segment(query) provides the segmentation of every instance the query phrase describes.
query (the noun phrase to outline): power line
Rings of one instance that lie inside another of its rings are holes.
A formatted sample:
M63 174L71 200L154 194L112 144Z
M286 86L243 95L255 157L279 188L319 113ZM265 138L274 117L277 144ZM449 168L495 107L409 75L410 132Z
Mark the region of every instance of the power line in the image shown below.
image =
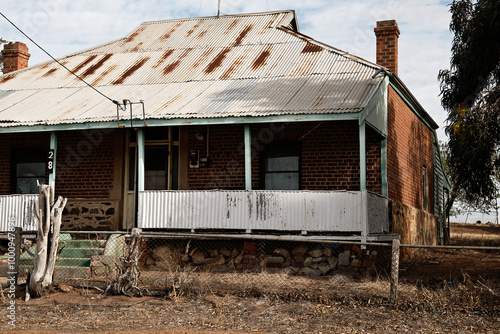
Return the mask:
M95 91L104 97L112 102L117 105L119 105L119 102L110 98L94 87L88 83L82 78L68 68L63 64L56 59L44 49L18 27L1 12L0 11L0 15L5 18L8 22L20 32L34 44L41 50L45 53L52 59L61 66L80 80Z

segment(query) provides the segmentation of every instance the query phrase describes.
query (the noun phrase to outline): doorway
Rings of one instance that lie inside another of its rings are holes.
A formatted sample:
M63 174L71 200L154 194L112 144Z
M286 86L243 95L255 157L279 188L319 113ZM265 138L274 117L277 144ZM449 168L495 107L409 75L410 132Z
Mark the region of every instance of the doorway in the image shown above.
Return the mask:
M179 127L151 127L149 128L144 128L144 190L177 190L179 183ZM124 183L124 210L123 229L130 229L136 226L138 189L137 187L139 174L137 172L138 156L137 129L130 129L127 134L126 143L126 163L124 167L125 172Z

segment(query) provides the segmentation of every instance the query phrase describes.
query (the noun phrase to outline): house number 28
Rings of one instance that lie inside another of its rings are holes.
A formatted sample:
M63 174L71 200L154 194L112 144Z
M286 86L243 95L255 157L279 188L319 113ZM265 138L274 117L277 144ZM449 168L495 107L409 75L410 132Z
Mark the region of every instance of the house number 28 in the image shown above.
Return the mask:
M48 152L47 169L49 173L53 173L54 165L54 150L52 149L51 148Z

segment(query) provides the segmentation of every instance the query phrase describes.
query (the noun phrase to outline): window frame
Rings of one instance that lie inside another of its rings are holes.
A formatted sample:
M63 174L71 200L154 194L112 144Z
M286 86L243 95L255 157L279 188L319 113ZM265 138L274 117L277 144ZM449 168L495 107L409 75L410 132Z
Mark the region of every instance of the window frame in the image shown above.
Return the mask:
M39 180L43 183L46 183L48 178L47 163L47 154L48 150L39 148L24 148L20 149L16 149L11 151L11 194L38 194L38 191L35 191L33 187L32 189L34 192L23 193L25 192L18 191L18 181L21 179L28 179ZM38 164L43 165L43 175L25 176L18 176L18 168L20 164Z
M422 208L424 211L428 211L429 207L428 185L428 177L427 168L424 164L424 166L422 166Z
M260 171L261 179L261 188L264 190L302 190L302 143L299 141L287 140L289 141L276 141L266 146L261 155L261 173ZM267 189L266 176L269 174L277 174L280 173L298 173L298 180L297 189ZM298 157L298 165L296 170L282 170L268 171L268 159L273 158L278 158L281 157Z

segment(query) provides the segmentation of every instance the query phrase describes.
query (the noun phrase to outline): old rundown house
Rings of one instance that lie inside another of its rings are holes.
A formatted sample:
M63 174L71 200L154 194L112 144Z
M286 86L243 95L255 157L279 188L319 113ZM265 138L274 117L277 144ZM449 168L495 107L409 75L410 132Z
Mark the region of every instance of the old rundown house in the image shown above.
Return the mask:
M273 234L367 241L389 240L400 234L404 243L436 243L443 237L439 218L443 215L443 189L447 187L438 149L435 123L397 75L399 28L394 20L378 22L375 31L377 43L377 64L324 44L300 33L295 11L286 11L145 22L125 37L60 58L59 62L82 79L77 78L57 62L52 61L29 67L22 64L30 55L23 43L11 43L3 51L8 72L0 77L0 213L2 231L10 219L27 231L35 228L32 206L37 180L55 186L56 194L69 198L64 217L63 230L121 230L136 227L152 230L214 233Z

